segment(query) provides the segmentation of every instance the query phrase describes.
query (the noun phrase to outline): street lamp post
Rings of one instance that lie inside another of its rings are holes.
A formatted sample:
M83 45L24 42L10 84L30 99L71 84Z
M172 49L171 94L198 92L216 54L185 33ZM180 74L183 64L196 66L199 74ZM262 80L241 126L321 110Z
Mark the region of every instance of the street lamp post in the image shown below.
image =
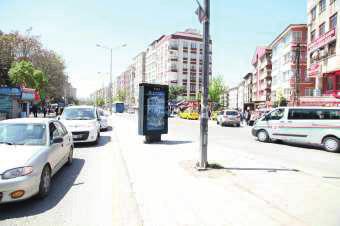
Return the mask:
M117 49L128 46L125 44L115 47L115 48L103 46L104 45L97 44L96 46L110 51L110 74L109 91L109 105L110 103L109 109L111 116L112 114L113 97L112 94L112 53L113 49Z

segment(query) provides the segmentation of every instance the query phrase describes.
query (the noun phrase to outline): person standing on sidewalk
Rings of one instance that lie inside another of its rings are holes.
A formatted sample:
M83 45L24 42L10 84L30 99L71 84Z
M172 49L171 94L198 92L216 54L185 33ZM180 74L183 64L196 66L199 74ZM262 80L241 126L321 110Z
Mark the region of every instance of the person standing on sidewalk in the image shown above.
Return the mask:
M44 104L42 111L43 109L44 118L46 118L47 110L47 108Z

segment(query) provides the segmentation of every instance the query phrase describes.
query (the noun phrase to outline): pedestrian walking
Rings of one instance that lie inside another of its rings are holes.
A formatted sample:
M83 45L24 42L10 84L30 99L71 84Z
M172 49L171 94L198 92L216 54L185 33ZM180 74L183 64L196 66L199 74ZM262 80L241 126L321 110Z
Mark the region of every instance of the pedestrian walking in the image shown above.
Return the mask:
M57 106L55 110L56 116L58 116L59 112L59 107Z
M32 109L33 115L36 119L37 118L38 112L37 106L33 104Z
M43 109L44 118L46 118L47 111L47 107L45 106L43 106L43 107L42 111Z

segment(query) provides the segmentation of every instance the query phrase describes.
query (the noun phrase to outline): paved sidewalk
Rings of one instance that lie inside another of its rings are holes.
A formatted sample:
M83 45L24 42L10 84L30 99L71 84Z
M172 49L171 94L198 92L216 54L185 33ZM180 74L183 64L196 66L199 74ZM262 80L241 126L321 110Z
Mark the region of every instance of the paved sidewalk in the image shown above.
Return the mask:
M194 164L197 156L198 144L197 140L183 140L170 130L169 135L163 136L164 143L144 145L143 138L137 135L136 121L128 120L122 116L115 115L113 118L116 134L121 151L123 159L126 164L130 180L144 226L255 226L277 226L281 225L294 226L340 226L339 206L340 202L339 196L340 188L321 179L282 165L278 162L269 162L264 159L244 154L234 150L226 155L224 151L227 147L223 147L213 144L209 144L209 155L210 163L216 162L221 169L198 172L193 169Z

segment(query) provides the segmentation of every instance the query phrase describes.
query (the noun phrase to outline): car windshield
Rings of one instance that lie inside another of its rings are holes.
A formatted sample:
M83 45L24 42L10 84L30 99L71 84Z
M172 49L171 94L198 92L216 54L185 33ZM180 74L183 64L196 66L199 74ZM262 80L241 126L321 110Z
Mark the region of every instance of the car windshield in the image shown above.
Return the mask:
M68 108L63 111L62 118L66 120L91 120L95 119L95 114L94 109L90 108Z
M227 110L226 115L235 116L239 115L238 114L238 112L234 111L228 111Z
M46 143L46 128L44 124L0 124L0 144L15 145L45 145Z

